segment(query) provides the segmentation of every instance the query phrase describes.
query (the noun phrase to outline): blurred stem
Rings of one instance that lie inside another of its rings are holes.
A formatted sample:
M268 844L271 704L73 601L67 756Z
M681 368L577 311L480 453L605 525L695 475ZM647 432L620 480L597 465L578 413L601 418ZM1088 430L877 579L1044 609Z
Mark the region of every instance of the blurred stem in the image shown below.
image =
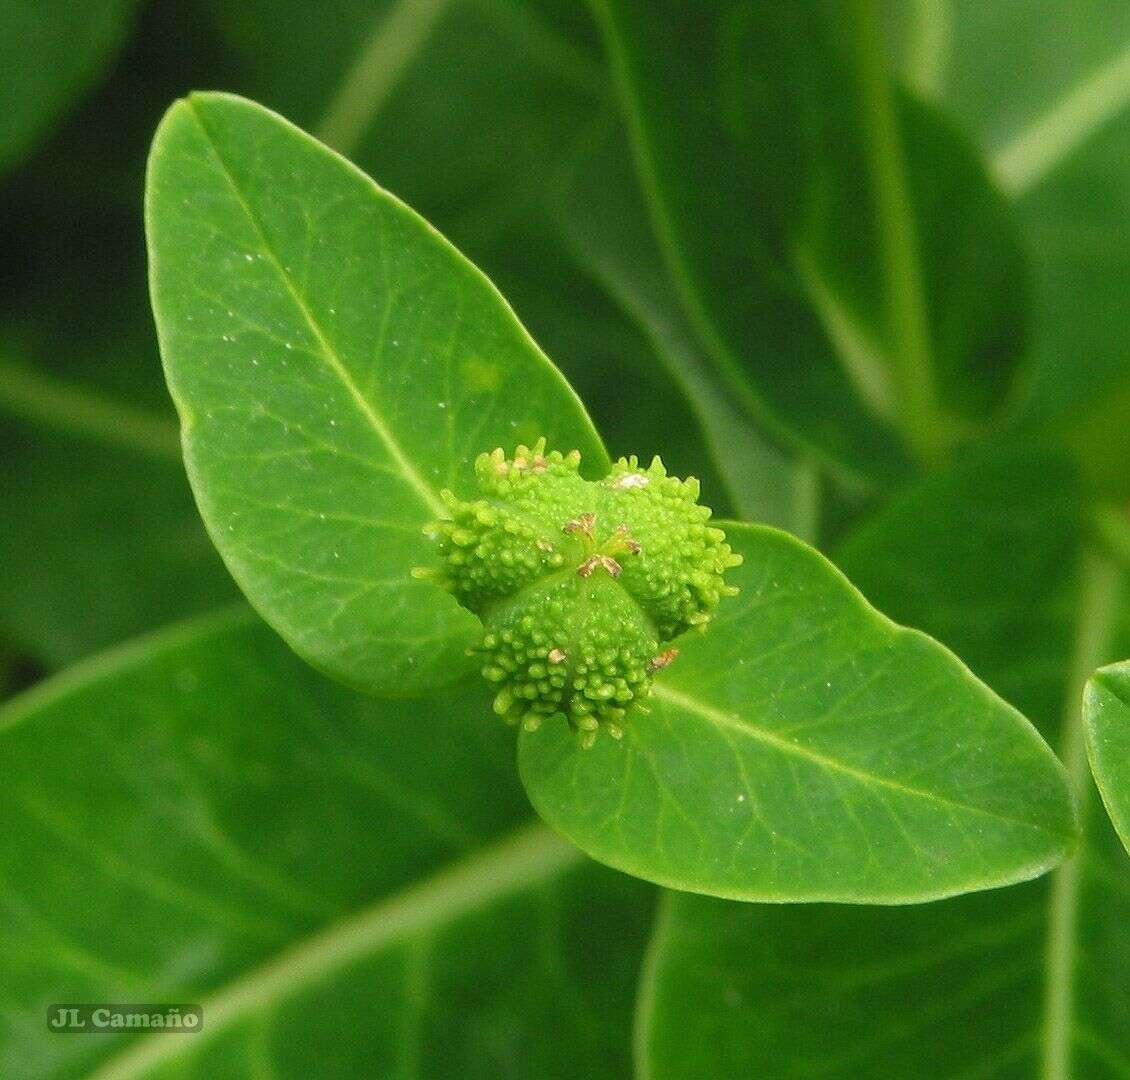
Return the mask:
M1108 554L1090 546L1084 551L1080 575L1080 591L1075 637L1059 750L1083 820L1091 794L1081 712L1084 684L1097 668L1111 661L1123 582L1122 569ZM1041 1075L1044 1080L1070 1080L1078 924L1078 901L1081 854L1076 853L1053 873L1049 898L1047 947L1045 957L1044 1014Z
M1130 571L1130 508L1104 504L1096 507L1092 512L1092 523L1098 541L1103 548L1126 569Z
M374 30L345 76L315 132L321 140L344 154L352 153L402 77L410 68L449 5L450 0L399 0L386 14L382 13Z
M859 81L867 163L873 196L884 295L889 367L898 422L908 446L925 462L934 463L941 457L948 439L947 423L938 406L915 222L906 175L906 168L876 0L844 0L848 36Z
M996 153L992 162L992 170L1002 190L1016 198L1034 186L1066 159L1096 130L1125 108L1130 101L1130 47L1125 47L1108 63L1094 70L1080 83L1035 120L1027 125Z
M908 50L907 78L914 90L921 96L928 99L938 96L942 87L952 31L951 24L951 14L947 0L914 0L912 16L912 30Z
M792 530L796 536L813 546L818 546L820 519L820 474L817 466L812 461L800 459L793 466L793 480L794 510Z
M123 404L88 388L77 386L0 358L0 410L64 431L92 437L163 459L181 460L177 427L161 416L130 405Z

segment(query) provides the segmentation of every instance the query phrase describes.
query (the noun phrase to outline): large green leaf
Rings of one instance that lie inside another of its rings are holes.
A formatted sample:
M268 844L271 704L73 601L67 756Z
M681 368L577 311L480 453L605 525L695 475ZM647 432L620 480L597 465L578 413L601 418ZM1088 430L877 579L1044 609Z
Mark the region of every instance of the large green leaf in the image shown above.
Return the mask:
M1088 753L1095 780L1111 818L1124 844L1130 849L1130 661L1100 669L1089 681L1084 698L1084 718Z
M488 275L581 396L615 453L659 453L680 475L697 474L720 506L693 418L638 334L574 262L548 212L560 161L572 153L575 139L610 98L593 27L585 9L571 0L383 0L375 3L340 0L314 7L299 0L249 0L238 5L214 3L226 36L247 66L235 88L294 120L357 162L442 231Z
M5 974L0 1016L0 1073L16 1080L81 1076L309 1076L624 1077L626 1070L630 990L648 920L650 889L595 866L540 825L534 825L512 768L512 735L488 716L480 689L407 704L372 700L335 686L298 661L260 622L242 611L182 626L90 661L14 701L0 715L1 814L9 825L0 844L0 964ZM127 1034L88 1038L47 1033L47 1005L61 1001L190 1001L204 1004L202 1033L179 1037Z
M449 596L409 575L434 557L421 527L445 512L439 490L463 491L474 475L469 465L481 450L544 436L554 445L580 449L592 476L608 467L604 450L580 403L487 279L418 216L339 157L273 113L239 97L200 94L172 106L156 137L150 163L147 209L153 302L169 385L181 416L186 465L206 525L232 573L259 610L307 660L351 684L384 693L414 693L465 675L477 622Z
M937 5L899 0L891 6L900 17L893 46L906 75L922 92L952 112L979 141L1001 186L1011 195L1034 269L1032 346L1035 376L1025 414L1029 420L1054 429L1075 451L1096 487L1121 497L1130 494L1130 372L1125 335L1130 309L1130 6L1100 0L1080 0L1058 5L1005 5L959 0Z
M78 94L90 84L113 55L124 36L136 0L4 0L0 5L0 71L4 72L3 106L0 110L0 171L6 171L50 126Z
M803 908L742 906L678 893L667 897L641 987L637 1034L639 1075L654 1080L689 1080L705 1075L850 1078L989 1077L1000 1080L1108 1078L1123 1075L1130 1056L1130 868L1079 766L1078 688L1095 653L1110 649L1113 612L1108 571L1088 565L1080 595L1076 554L1081 530L1073 475L1054 458L1023 446L984 453L905 492L846 546L840 561L866 591L897 616L932 632L960 650L975 670L1056 734L1061 710L1069 721L1062 738L1080 800L1085 835L1079 854L1047 879L991 894L967 896L921 907L883 910L827 906ZM1074 633L1074 674L1066 672Z
M175 419L158 365L136 222L146 145L169 98L187 85L227 80L267 89L271 103L293 105L304 119L321 118L354 72L379 66L374 56L359 64L367 35L384 25L380 5L344 5L336 10L266 1L223 9L245 37L247 70L234 75L202 12L149 7L142 15L137 46L99 97L76 114L33 165L16 176L0 218L10 277L0 304L0 412L17 414L17 422L1 421L0 501L10 510L0 541L0 622L14 640L51 667L234 595L234 588L202 529L179 463ZM553 248L536 213L534 175L544 187L552 147L564 153L581 105L594 97L578 74L586 65L559 37L549 5L508 22L503 8L469 2L445 20L390 93L363 110L370 128L358 139L368 160L388 170L394 189L438 214L507 282L507 294L596 410L616 452L662 452L674 471L699 475L711 504L721 511L728 503L694 428L637 330ZM440 175L452 171L440 152L456 161L462 145L487 136L510 146L510 154L490 154L499 183L517 183L516 142L530 191L499 235L475 225L475 193L486 206L508 201L480 176L445 202ZM439 76L483 83L454 109ZM324 32L295 36L296 18L313 18ZM287 47L301 48L306 62L297 69ZM429 154L415 153L427 128Z
M949 652L923 634L897 627L872 608L823 556L787 535L765 527L728 525L727 538L745 561L731 576L742 592L724 606L706 634L680 638L678 661L658 678L650 714L633 717L621 743L606 739L582 754L566 724L548 724L520 738L520 773L538 813L596 859L673 888L748 900L793 901L913 902L1025 880L1055 865L1073 845L1076 826L1062 767L1029 722L975 679Z
M731 392L750 412L829 459L863 472L889 472L896 466L895 431L921 455L935 456L970 427L984 423L1003 403L1022 344L1023 270L1009 215L974 155L938 115L888 87L880 38L868 3L771 5L666 3L658 6L638 0L593 0L619 80L644 188L650 199L655 227L685 302Z

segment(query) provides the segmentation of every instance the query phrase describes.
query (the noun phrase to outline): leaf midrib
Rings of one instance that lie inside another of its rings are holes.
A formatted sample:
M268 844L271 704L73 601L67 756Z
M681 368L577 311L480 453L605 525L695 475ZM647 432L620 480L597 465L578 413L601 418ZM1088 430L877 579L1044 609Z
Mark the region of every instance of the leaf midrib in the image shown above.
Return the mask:
M243 211L260 244L262 253L276 272L286 291L316 342L322 360L343 386L368 424L385 447L396 466L430 512L438 517L445 514L444 504L436 492L417 471L399 443L388 424L363 393L336 352L305 299L298 290L266 236L258 218L223 157L195 101L190 97L183 102L195 122L219 169Z
M449 922L516 891L545 882L583 862L583 854L539 822L522 827L423 880L334 923L213 993L201 1003L207 1023L191 1040L144 1036L94 1071L90 1080L119 1080L136 1077L182 1055L198 1051L201 1046L248 1015L275 1004L386 947Z
M914 787L889 778L870 773L782 737L662 683L656 682L653 691L654 695L696 713L716 726L734 731L788 755L803 759L827 771L841 773L864 785L880 787L908 796L939 804L950 809L986 817L1046 834L1048 830L1036 823L956 800L928 790Z

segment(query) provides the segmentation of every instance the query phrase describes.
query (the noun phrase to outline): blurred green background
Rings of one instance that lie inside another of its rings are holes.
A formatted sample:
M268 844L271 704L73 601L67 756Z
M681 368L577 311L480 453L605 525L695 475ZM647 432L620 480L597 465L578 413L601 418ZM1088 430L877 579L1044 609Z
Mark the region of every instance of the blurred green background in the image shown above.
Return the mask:
M149 312L141 205L148 142L168 103L191 89L235 90L274 108L339 149L424 216L485 270L587 404L613 455L661 453L671 472L696 474L717 513L784 524L826 549L885 613L937 635L1058 745L1085 667L1130 653L1124 602L1099 647L1088 652L1076 565L1081 548L1098 543L1125 577L1130 540L1130 4L1120 0L931 0L623 5L621 21L572 0L151 0L0 0L0 696L9 697L109 645L239 600L194 511ZM755 909L684 897L664 901L673 954L723 943L698 985L689 980L652 1005L671 1031L717 993L723 995L701 1041L731 1054L726 1075L743 1075L753 1026L784 1076L1037 1076L1047 883L908 911ZM1078 1076L1130 1077L1130 919L1126 863L1095 800L1084 792L1087 872L1080 899ZM606 995L610 1044L622 1036L653 895L610 874L570 890L559 923L584 924L586 889L602 889L599 940L622 945ZM128 712L96 694L42 724L61 739L92 725L193 727L192 712L163 711L162 686L197 674L194 643L125 687L138 696ZM365 708L294 665L263 632L240 628L234 641L269 672L302 686L291 720L338 714L367 754ZM915 423L915 311L885 310L909 258L916 271L946 424ZM201 708L213 707L218 740L238 727L239 708L272 709L269 686L202 663ZM857 130L864 108L901 126L907 180L872 206L865 178L893 161ZM528 814L497 739L485 734L481 784L504 791L484 830ZM875 1012L860 965L873 960L895 1033L866 1051L839 1045ZM22 728L3 766L31 786L59 762ZM791 1071L789 1056L820 1000L820 983L843 1009ZM900 246L881 226L904 199L914 206L914 235ZM897 1009L927 1000L942 1026L924 1032ZM54 778L64 800L70 780L98 755L68 757ZM467 737L458 703L436 708L457 740ZM627 1069L596 1050L573 1069ZM51 895L53 874L29 860L29 877ZM963 955L929 951L949 939L972 943ZM147 759L113 762L136 781ZM910 974L898 966L908 950L926 957ZM350 881L352 904L379 887ZM102 806L94 796L75 815L94 820ZM26 1005L13 976L14 1016ZM686 1076L710 1076L689 1056Z

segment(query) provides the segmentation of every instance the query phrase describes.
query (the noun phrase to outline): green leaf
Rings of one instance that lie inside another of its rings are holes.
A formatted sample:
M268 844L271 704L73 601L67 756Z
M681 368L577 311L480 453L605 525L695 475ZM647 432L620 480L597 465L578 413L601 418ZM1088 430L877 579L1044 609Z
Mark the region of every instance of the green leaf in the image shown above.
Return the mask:
M558 215L562 230L581 259L648 336L655 352L691 402L730 501L740 517L800 532L807 530L802 507L797 505L797 467L781 451L760 436L734 402L704 353L704 348L682 310L651 229L623 133L603 131L589 140L573 163L563 187ZM674 465L664 447L664 458Z
M576 137L608 103L610 92L591 21L583 7L569 0L514 4L509 0L411 0L357 5L350 0L316 8L290 0L250 0L239 5L215 4L229 42L245 58L248 86L258 100L295 120L381 178L382 184L420 212L487 273L585 402L614 455L659 453L677 475L697 475L716 510L728 504L687 403L656 361L650 346L570 255L549 212L561 161L573 155Z
M7 170L38 140L111 59L124 38L135 3L130 0L7 0L0 8L0 68L4 73L4 97L0 117L0 172Z
M550 723L520 737L520 774L536 808L545 819L599 861L674 888L746 900L907 903L1026 880L1056 865L1073 845L1076 829L1062 768L1030 723L972 676L948 651L919 632L899 628L875 611L835 568L808 546L774 529L731 524L726 537L745 562L728 577L742 592L724 604L706 634L681 637L677 662L657 678L651 714L633 717L620 744L606 739L582 753L565 724Z
M685 304L730 392L750 413L842 468L889 474L898 470L896 433L922 456L932 457L996 413L1007 395L1023 342L1023 268L1009 215L971 150L935 113L888 86L879 34L866 3L790 5L787 13L772 5L675 3L656 8L639 0L593 0L619 80L644 190L650 198L654 225Z
M150 162L147 210L153 303L169 386L181 415L186 465L205 523L234 576L257 608L304 658L348 683L380 693L410 694L457 679L472 668L467 652L478 623L443 592L409 575L433 557L421 527L444 512L440 489L465 490L479 451L546 436L553 445L579 448L593 476L608 467L603 447L578 400L486 278L414 213L343 160L268 110L236 97L207 93L173 105L156 136Z
M1130 661L1100 669L1087 684L1084 701L1084 720L1088 753L1094 778L1114 825L1126 847L1130 851Z
M1125 329L1130 316L1130 201L1130 8L1100 0L1078 0L1069 5L988 5L969 0L936 6L898 0L902 29L894 48L908 77L959 119L980 144L1001 187L1011 196L1033 269L1032 383L1024 416L1031 423L1051 431L1074 451L1095 489L1123 499L1130 494L1130 380L1126 362ZM934 8L938 19L912 17L926 8Z
M651 889L594 866L531 818L511 763L513 736L485 714L480 688L408 704L364 698L327 681L294 657L263 625L242 610L169 630L88 662L32 691L0 712L0 812L9 824L0 843L0 956L5 988L0 1010L0 1073L29 1079L55 1077L315 1075L620 1078L627 1073L627 1003L648 920ZM171 1038L135 1033L73 1039L46 1032L46 1006L61 1001L190 1001L204 1004L202 1033Z
M651 1080L690 1080L706 1074L782 1078L885 1076L1104 1078L1121 1075L1130 1056L1130 887L1127 861L1072 752L1070 757L1085 830L1080 852L1048 878L992 894L969 895L921 907L891 909L755 907L675 893L667 896L643 976L637 1018L637 1068ZM1074 475L1057 458L1024 445L989 449L904 491L841 551L841 562L865 590L897 616L940 636L1055 737L1061 712L1068 723L1059 742L1067 751L1078 742L1079 673L1114 632L1106 573L1089 566L1081 583L1077 571L1081 523ZM1066 671L1074 649L1076 673Z
M1018 704L1051 742L1058 736L1067 658L1072 650L1071 616L1078 601L1076 565L1085 516L1076 471L1063 456L1024 440L998 442L967 453L964 462L906 487L880 511L855 529L836 550L836 561L877 607L947 643L974 672L1007 700Z

